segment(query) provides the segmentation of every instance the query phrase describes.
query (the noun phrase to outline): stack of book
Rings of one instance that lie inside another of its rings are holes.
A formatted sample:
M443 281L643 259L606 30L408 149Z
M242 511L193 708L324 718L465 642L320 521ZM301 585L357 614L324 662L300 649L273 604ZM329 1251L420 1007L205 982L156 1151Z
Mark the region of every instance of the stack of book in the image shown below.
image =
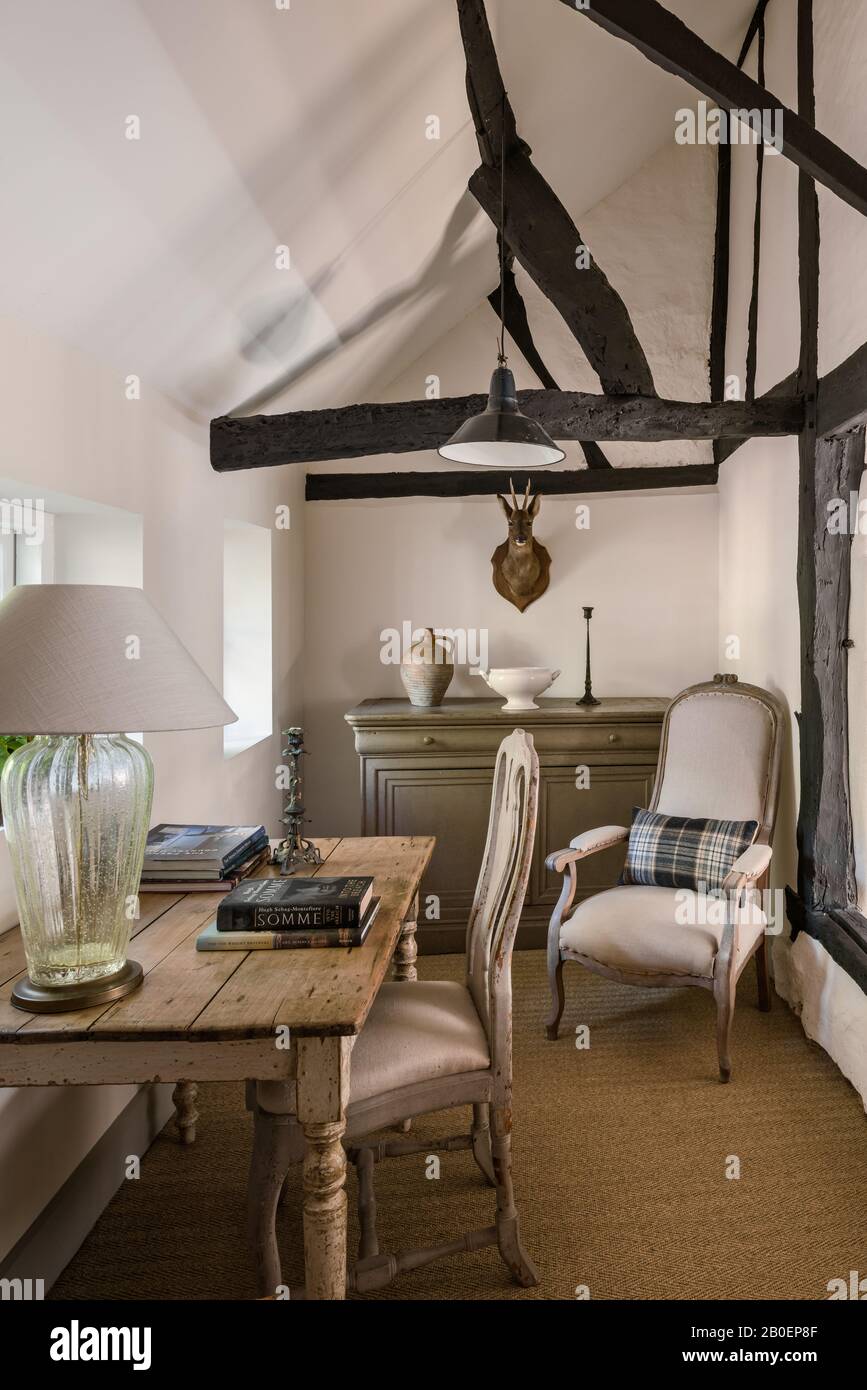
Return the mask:
M364 941L374 920L381 899L373 896L373 878L362 876L281 878L253 880L240 885L227 895L219 905L217 917L197 938L197 949L204 950L286 949L314 947L357 946Z
M140 891L168 891L175 887L184 891L228 892L233 889L257 867L268 860L271 851L265 826L236 826L159 824L148 833Z

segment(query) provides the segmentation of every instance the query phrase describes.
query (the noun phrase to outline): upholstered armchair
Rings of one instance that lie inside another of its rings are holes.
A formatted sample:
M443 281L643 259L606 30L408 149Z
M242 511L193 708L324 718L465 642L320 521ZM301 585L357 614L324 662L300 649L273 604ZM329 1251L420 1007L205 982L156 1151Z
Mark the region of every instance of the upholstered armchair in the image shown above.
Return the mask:
M734 676L715 676L714 681L687 688L672 701L663 721L658 769L649 810L660 815L758 823L752 843L734 862L715 900L676 888L623 884L584 899L574 908L580 864L585 858L630 837L626 826L606 826L577 835L568 848L548 855L547 867L563 876L563 886L548 929L548 969L553 1008L546 1022L547 1038L555 1040L564 1006L563 966L573 960L595 973L624 983L655 987L690 986L712 992L716 1006L720 1081L731 1080L730 1038L738 979L752 956L756 960L760 1009L770 1009L765 937L766 920L751 889L763 884L771 859L771 844L778 797L783 717L779 702L764 689L739 683Z

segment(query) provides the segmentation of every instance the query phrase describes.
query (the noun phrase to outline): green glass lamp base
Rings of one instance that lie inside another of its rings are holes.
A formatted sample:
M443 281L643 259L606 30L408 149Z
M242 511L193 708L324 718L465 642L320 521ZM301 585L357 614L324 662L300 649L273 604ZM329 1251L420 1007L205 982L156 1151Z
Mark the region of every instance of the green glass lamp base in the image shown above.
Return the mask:
M143 970L138 962L127 960L123 967L112 975L96 980L78 984L48 987L34 984L26 974L13 987L11 1001L14 1006L30 1013L49 1013L73 1011L97 1005L114 1002L137 989L143 981Z

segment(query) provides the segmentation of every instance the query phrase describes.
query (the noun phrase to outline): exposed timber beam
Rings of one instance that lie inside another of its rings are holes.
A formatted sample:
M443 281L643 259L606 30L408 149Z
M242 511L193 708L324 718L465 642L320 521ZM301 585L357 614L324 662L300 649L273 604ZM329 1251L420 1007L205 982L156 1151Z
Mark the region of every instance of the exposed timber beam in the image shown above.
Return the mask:
M841 434L867 423L867 342L819 381L817 431L819 435ZM792 397L798 395L798 374L796 370L757 399L761 401ZM746 438L726 438L718 440L719 461L723 462L746 442Z
M818 429L821 434L841 433L867 423L867 344L864 344L820 381L818 391Z
M748 336L746 358L745 389L745 400L754 401L758 356L758 333L762 226L763 183L765 146L760 142L756 148L756 183L754 215L752 281L748 317ZM757 64L758 80L762 86L765 81L765 32L764 15L761 14L758 25L758 57Z
M776 400L798 398L798 372L794 371L768 391L756 398L755 404L770 403ZM718 438L716 449L716 462L722 463L747 442L747 437L739 437Z
M578 248L584 245L582 236L562 203L532 162L528 145L518 136L514 114L504 89L483 0L456 0L467 65L467 93L483 164L470 179L469 188L498 229L501 221L501 166L504 149L506 166L505 241L542 292L557 308L608 393L655 394L653 377L623 301L591 256L587 265L576 265Z
M732 166L731 147L729 142L723 140L718 147L718 171L713 290L709 365L710 393L711 400L723 400L725 395L729 279L730 269L730 229ZM764 45L764 18L769 0L758 0L739 53L737 67L742 68L756 35L761 35L762 49ZM718 464L742 441L715 440L714 445L714 459ZM753 376L753 389L746 393L750 400L755 394ZM754 251L754 272L758 264ZM795 384L793 377L791 385L793 392Z
M722 401L725 395L727 319L730 265L731 157L731 146L721 143L718 152L717 200L709 368L710 399Z
M787 889L787 908L794 938L802 930L816 938L865 991L867 987L867 920L858 907L850 789L848 667L852 533L848 521L849 499L858 492L865 465L865 423L836 436L818 432L819 212L814 179L802 170L799 181L799 285L801 320L801 343L798 379L805 406L805 423L800 435L798 567L797 574L801 639L800 792L797 831L798 859L797 892ZM812 121L815 110L813 28L813 0L798 0L798 97L800 113ZM832 524L832 515L843 511L843 524Z
M573 13L591 20L609 33L631 44L657 65L683 79L727 111L762 111L770 109L781 112L781 152L808 174L862 213L867 215L867 169L821 133L807 116L788 109L772 94L712 48L656 0L588 0L577 8L573 0L561 0Z
M507 332L545 389L559 390L559 385L547 368L535 344L530 327L525 304L516 283L514 272L514 254L508 251L504 259L501 283L488 297L488 301L498 317L502 314Z
M736 64L738 68L742 67L747 57L753 41L763 23L765 14L768 4L768 0L758 0L758 3L748 26Z
M847 687L851 535L848 527L831 527L829 508L858 492L865 456L865 428L837 438L817 436L820 212L813 178L802 170L799 179L799 284L801 327L799 383L805 399L805 423L799 438L799 524L797 577L801 639L800 797L797 833L798 855L798 896L809 910L854 907L856 895L849 778ZM810 119L815 108L812 0L798 0L798 108Z
M220 472L262 467L437 449L469 417L483 411L488 397L477 395L405 402L374 403L269 416L219 417L211 421L210 443L212 468ZM540 422L556 440L671 441L799 433L803 419L803 406L799 398L762 399L755 402L680 402L640 396L599 396L578 392L530 390L517 392L521 409Z
M802 930L821 943L830 956L838 963L863 991L867 994L867 919L856 909L832 909L829 913L807 909L791 888L786 888L787 913L792 927L793 940Z
M488 300L498 317L502 314L507 332L539 380L544 389L559 389L558 384L548 370L537 348L530 328L525 304L518 288L514 273L514 254L510 251L503 257L501 284L488 296ZM610 468L611 464L597 443L590 441L581 441L581 447L589 468ZM498 234L498 248L502 240Z
M305 496L307 501L357 500L422 496L446 498L508 494L511 480L522 489L528 474L486 469L365 474L345 474L323 473L307 475ZM533 492L548 495L576 495L617 491L715 485L718 469L712 464L660 467L535 471L530 475Z
M811 451L805 447L800 490L801 543L799 547L798 582L802 627L800 742L801 788L798 827L798 894L807 907L827 912L831 907L851 908L857 903L849 776L848 702L847 698L851 552L852 536L848 526L829 526L831 507L848 511L850 495L858 493L865 457L865 431L863 427L840 438L819 438Z

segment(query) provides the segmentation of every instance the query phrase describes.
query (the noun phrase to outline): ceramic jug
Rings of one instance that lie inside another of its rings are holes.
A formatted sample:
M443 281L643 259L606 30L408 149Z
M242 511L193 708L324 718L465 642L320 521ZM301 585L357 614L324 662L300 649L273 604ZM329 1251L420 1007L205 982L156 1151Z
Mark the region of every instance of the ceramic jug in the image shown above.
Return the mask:
M426 628L405 654L400 665L401 678L411 703L417 707L434 707L440 705L454 674L450 639L437 635L433 628Z

